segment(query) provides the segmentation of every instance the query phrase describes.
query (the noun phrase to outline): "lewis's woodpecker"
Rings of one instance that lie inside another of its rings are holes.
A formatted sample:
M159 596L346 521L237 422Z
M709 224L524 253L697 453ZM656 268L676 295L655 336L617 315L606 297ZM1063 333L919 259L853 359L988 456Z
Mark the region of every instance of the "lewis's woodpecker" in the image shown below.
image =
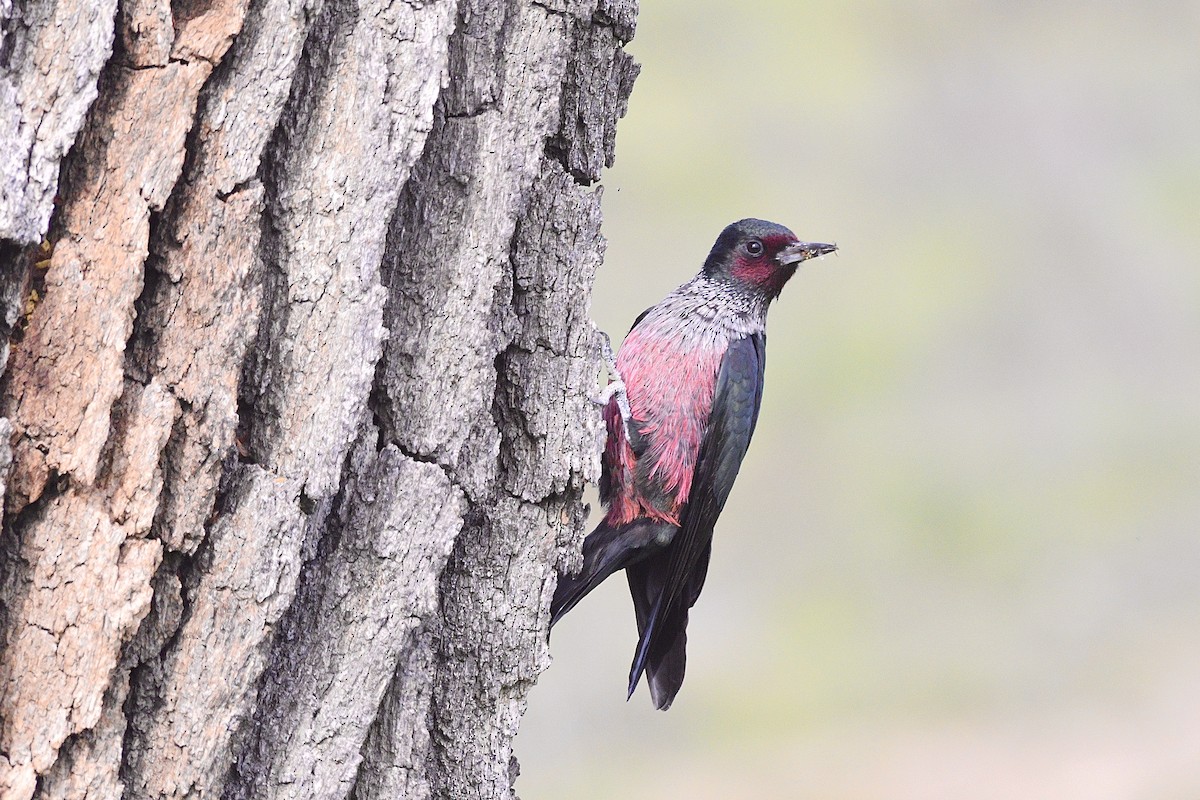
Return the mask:
M697 600L705 579L715 523L724 506L755 427L763 389L766 311L802 261L836 251L836 245L801 242L786 226L746 218L723 229L698 274L638 317L618 354L604 415L608 431L599 492L607 514L583 544L583 566L578 575L560 574L553 599L551 626L612 573L624 568L634 605L639 636L629 680L630 697L644 671L655 707L668 709L684 680L687 613Z

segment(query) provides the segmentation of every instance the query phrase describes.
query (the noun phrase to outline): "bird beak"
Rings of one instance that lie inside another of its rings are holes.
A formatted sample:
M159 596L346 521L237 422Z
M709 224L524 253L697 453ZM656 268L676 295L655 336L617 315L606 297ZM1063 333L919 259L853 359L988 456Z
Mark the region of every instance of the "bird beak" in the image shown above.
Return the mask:
M783 265L797 264L808 259L828 254L834 252L838 249L836 244L795 242L781 249L777 257L778 262Z

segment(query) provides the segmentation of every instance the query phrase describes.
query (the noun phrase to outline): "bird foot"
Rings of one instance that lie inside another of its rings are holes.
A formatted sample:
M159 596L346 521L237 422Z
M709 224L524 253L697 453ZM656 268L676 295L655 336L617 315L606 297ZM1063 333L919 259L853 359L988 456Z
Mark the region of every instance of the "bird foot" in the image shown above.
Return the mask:
M633 441L631 427L632 413L630 407L625 384L617 368L609 336L604 331L598 331L601 342L601 356L611 380L594 401L602 407L607 406L611 399L615 396L625 431L627 441Z
M623 397L627 403L626 387L623 381L618 379L612 379L609 383L593 400L595 404L601 407L607 406L613 396L618 396L618 404L620 407Z

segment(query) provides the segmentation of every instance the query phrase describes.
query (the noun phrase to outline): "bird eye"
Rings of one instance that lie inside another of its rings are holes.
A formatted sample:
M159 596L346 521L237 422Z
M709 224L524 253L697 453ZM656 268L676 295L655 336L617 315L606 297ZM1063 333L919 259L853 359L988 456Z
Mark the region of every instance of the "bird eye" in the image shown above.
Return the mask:
M746 243L745 248L746 252L751 256L756 258L762 255L764 248L762 242L756 239L752 239Z

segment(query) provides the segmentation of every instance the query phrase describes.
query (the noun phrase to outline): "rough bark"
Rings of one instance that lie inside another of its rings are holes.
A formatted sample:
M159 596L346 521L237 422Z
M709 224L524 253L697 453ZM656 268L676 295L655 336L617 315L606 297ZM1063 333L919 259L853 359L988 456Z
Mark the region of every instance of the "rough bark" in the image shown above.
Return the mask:
M602 250L598 181L637 68L621 48L633 35L635 0L398 2L372 0L0 0L0 305L7 342L0 356L0 466L5 502L0 554L0 789L2 798L505 798L513 795L512 744L530 686L547 664L548 603L556 564L578 550L582 487L597 474L601 426L589 399L598 369L587 303Z

